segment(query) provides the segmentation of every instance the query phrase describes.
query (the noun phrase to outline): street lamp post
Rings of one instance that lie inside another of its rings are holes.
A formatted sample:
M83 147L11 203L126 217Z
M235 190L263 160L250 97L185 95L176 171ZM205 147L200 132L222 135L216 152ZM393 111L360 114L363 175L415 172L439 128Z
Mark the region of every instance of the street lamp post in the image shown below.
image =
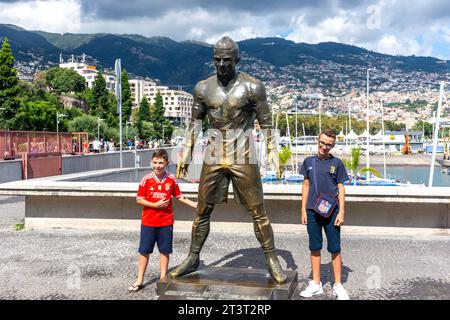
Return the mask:
M133 153L134 151L134 166L137 167L137 162L138 164L137 157L137 146L136 141L137 143L137 138L135 135L134 140L135 142L134 143L135 145Z
M126 141L128 141L128 124L133 124L133 122L127 121L126 122Z
M321 110L323 98L322 94L319 101L319 136L321 132L321 126L322 128L321 121Z
M117 112L119 115L119 140L120 168L124 167L123 166L123 156L122 152L123 148L123 141L122 114L122 88L121 81L122 83L122 78L121 59L116 59L115 64L115 91L117 103Z
M425 138L425 134L424 123L424 119L422 119L422 142Z
M97 140L100 141L99 135L100 121L102 121L106 119L102 119L98 117L97 118L98 129L97 132L98 130L97 134L98 132L97 136Z
M60 152L60 147L59 130L59 124L60 120L59 119L63 117L64 117L68 116L64 114L59 114L57 111L56 115L56 119L57 129L56 134L57 132L57 143L58 149Z
M366 143L366 167L368 171L369 168L369 140L370 135L369 130L369 71L372 70L372 71L376 69L375 67L371 68L367 68L367 85L366 102L367 106L366 123L367 136ZM370 173L371 172L367 171L366 179L367 182L371 181L370 180Z
M434 135L435 126L436 118L436 111L433 111L432 116L432 135L431 139L433 139Z
M63 117L67 117L67 115L63 114L59 114L58 111L56 115L57 120L56 118L57 122L56 120L57 126L57 135L59 132L59 125L60 121L59 119Z
M169 126L163 125L162 126L162 144L164 144L165 140L165 132L164 128Z
M348 128L349 128L348 132L350 133L352 129L351 126L351 104L349 104L348 107L348 111L349 123Z

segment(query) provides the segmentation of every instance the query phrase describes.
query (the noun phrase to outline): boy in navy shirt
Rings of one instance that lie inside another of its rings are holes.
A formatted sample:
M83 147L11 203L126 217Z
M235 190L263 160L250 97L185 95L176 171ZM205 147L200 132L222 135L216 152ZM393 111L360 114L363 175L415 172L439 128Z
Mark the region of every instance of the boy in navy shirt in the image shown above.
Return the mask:
M318 141L318 151L317 155L306 158L303 163L300 172L305 178L302 191L301 223L307 225L309 240L309 248L311 252L312 278L307 288L299 294L303 297L310 297L323 293L322 284L320 280L321 251L322 247L322 228L324 229L327 239L328 244L327 249L332 255L332 261L335 283L333 287L333 292L338 300L348 300L349 297L341 282L341 266L340 227L344 224L345 208L345 192L343 183L349 179L346 169L342 161L329 153L335 144L336 138L336 133L331 129L325 129L320 133ZM323 218L314 211L317 196L316 190L320 193L325 193L338 196L339 201L338 206L329 218Z

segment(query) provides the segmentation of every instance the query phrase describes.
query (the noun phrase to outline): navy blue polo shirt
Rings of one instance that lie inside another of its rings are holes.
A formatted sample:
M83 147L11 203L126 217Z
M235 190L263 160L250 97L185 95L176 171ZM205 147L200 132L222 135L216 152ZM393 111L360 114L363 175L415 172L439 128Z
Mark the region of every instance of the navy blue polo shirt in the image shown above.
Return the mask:
M338 184L350 180L342 160L330 154L328 159L321 160L317 155L305 158L305 159L300 170L300 174L310 181L310 184L308 196L307 209L313 209L316 201L316 194L314 182L313 165L313 161L315 161L315 166L317 181L317 188L319 193L327 193L333 195L338 195Z

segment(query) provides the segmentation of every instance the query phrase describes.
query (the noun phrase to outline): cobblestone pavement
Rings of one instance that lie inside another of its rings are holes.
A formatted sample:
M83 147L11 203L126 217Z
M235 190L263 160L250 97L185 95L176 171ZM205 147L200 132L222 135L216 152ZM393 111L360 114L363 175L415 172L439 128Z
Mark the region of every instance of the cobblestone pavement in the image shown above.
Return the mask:
M140 232L96 231L62 229L48 230L27 230L15 231L11 228L2 227L0 231L0 299L158 299L155 292L159 271L159 258L157 254L151 256L144 290L133 294L127 293L127 288L135 279L137 267L137 248ZM343 235L343 281L352 299L450 299L450 236L399 237ZM215 266L265 268L263 255L250 226L247 234L217 233L212 229L201 256L204 265ZM282 267L298 271L299 284L293 300L300 299L298 291L306 287L310 272L308 244L306 235L286 234L276 234L276 243ZM174 252L171 258L170 267L179 264L187 253L190 240L190 232L177 232L175 224ZM323 251L322 276L325 292L316 299L332 299L332 273L329 253Z
M135 232L71 230L28 230L14 231L13 225L23 223L24 215L24 197L0 196L0 299L158 299L155 291L159 273L159 258L157 253L151 256L146 278L146 288L140 292L131 295L126 290L135 279L137 268L137 249L139 237L139 229ZM343 228L342 242L343 252L343 281L352 299L450 299L450 236L444 236L368 236L346 235ZM204 265L213 266L265 268L263 254L250 226L247 234L217 233L212 229L201 256ZM282 267L298 271L299 284L293 299L301 299L298 292L307 286L310 275L310 266L307 235L285 234L276 234L276 244ZM170 267L179 264L187 254L190 241L190 233L176 231L175 224L174 251L171 257ZM332 288L333 278L329 254L324 249L321 271L324 294L315 299L332 299Z

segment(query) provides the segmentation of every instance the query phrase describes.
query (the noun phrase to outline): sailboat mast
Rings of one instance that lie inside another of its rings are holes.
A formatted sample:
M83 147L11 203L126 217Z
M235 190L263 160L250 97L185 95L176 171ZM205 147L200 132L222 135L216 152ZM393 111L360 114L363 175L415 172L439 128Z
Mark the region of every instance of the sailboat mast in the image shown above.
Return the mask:
M440 85L440 93L437 111L435 125L433 140L433 149L432 158L430 166L429 183L428 187L432 187L433 183L434 172L434 168L436 157L436 152L438 141L438 135L440 123L440 116L442 105L444 90L444 81L442 81Z
M385 134L384 121L384 115L383 100L380 100L381 110L382 131L382 137L383 155L383 163L384 175L384 179L386 179L386 158L385 143L384 138Z
M295 128L296 132L295 137L296 148L295 159L295 173L299 172L298 171L298 114L297 116L298 106L296 102L295 117Z
M285 112L286 117L286 121L287 131L286 133L289 140L289 146L290 150L292 153L292 143L290 133L290 128L289 123L288 114L289 113ZM291 162L292 172L294 169L294 161L291 153Z

